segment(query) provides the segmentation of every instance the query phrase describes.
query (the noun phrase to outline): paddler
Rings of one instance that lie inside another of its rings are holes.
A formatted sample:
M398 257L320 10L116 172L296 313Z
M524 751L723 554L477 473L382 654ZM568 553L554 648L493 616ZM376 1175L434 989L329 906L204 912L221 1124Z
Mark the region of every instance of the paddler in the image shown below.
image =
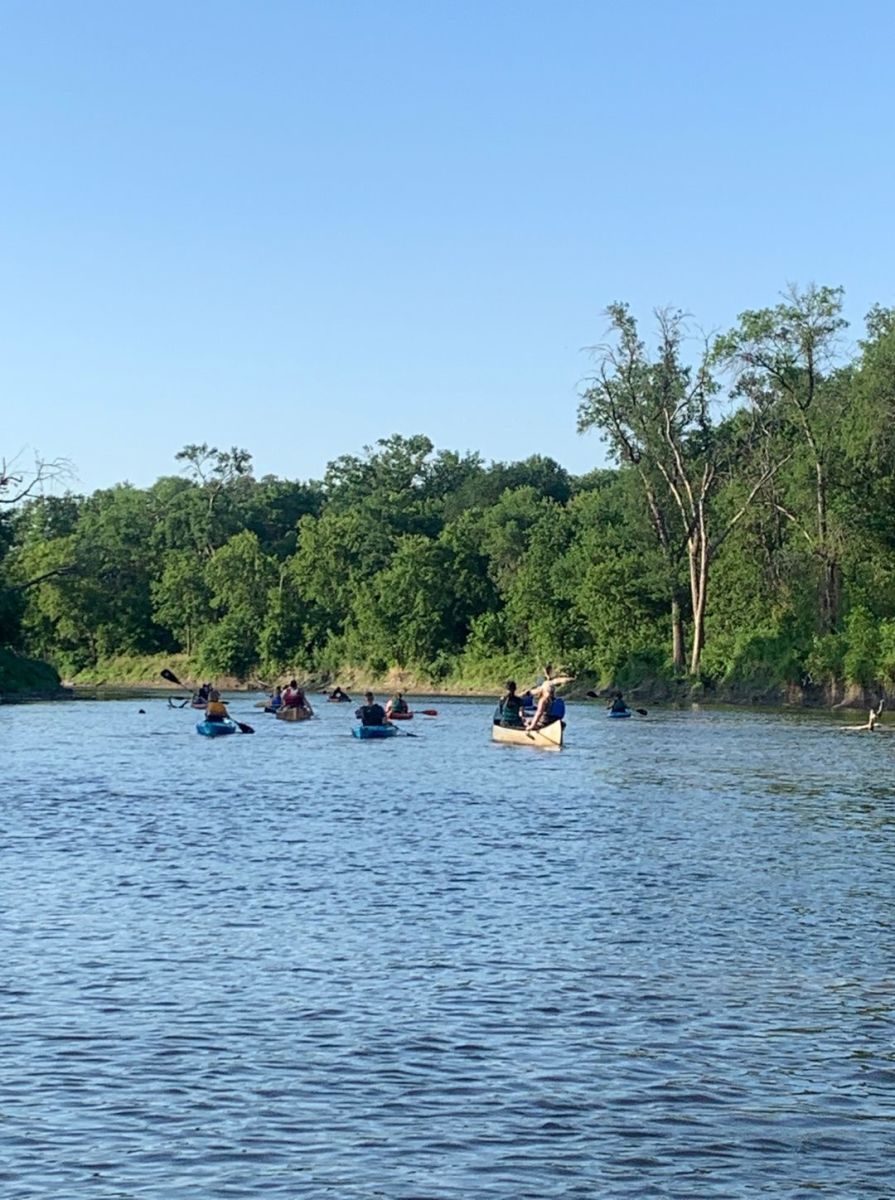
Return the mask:
M495 724L510 728L522 728L524 724L522 713L523 707L523 698L517 695L515 681L509 680L505 682L505 691L498 703L498 708L495 717Z
M207 721L216 723L225 721L229 715L226 705L220 698L220 692L216 689L212 689L209 693L205 715Z
M387 703L385 711L387 719L393 714L405 714L409 712L409 708L402 692L397 692Z
M372 692L366 692L364 697L365 703L357 709L355 715L361 722L363 726L383 726L387 723L385 711L381 705L376 702Z

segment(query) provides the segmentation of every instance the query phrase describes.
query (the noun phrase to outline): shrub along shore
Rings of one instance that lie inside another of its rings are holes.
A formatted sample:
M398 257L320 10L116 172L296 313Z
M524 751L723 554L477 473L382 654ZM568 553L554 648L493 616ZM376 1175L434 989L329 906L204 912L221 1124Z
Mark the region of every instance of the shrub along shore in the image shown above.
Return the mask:
M855 351L848 351L840 288L792 288L772 307L744 311L733 329L704 345L692 338L681 314L667 310L643 333L624 304L608 309L609 334L579 395L578 428L600 438L613 466L576 476L548 457L488 463L472 451L437 450L426 436L393 435L329 463L322 480L296 481L253 474L249 451L190 444L176 454L176 470L145 489L123 484L86 495L42 495L41 467L12 504L7 480L0 480L0 645L22 657L6 670L10 686L24 687L25 659L43 659L66 680L97 686L155 682L160 664L189 663L188 678L272 683L286 677L387 691L398 678L411 691L493 695L510 676L524 686L548 660L596 687L615 685L635 696L759 703L862 704L895 687L895 326L895 309L874 308Z

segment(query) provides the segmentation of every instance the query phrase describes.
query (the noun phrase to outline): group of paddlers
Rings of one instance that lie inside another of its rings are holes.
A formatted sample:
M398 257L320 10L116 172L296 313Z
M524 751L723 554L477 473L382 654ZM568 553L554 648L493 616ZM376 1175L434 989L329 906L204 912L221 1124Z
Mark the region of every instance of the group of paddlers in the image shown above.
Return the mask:
M355 716L365 725L382 725L387 723L393 715L403 715L409 713L409 707L402 693L398 692L389 700L384 708L376 702L373 693L367 692L364 697L364 703L356 711ZM294 679L284 688L277 686L269 698L267 708L276 713L282 709L295 708L303 709L313 716L313 710L303 690ZM326 699L333 702L350 702L350 697L338 686Z
M494 715L494 723L509 728L539 729L565 717L565 702L556 693L557 686L572 680L574 676L555 674L552 664L546 663L543 678L520 696L515 680L508 680Z
M281 709L297 709L306 710L309 715L313 716L313 710L304 691L294 678L284 687L277 685L269 698L267 707L270 711L277 712Z

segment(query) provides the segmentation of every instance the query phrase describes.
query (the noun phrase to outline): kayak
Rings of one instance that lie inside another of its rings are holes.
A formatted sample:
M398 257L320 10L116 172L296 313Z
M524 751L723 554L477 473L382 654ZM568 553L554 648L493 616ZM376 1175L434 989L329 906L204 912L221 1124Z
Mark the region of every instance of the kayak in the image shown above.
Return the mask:
M396 735L398 731L393 725L369 726L361 726L352 727L352 735L357 738L364 740L371 739L379 739L391 737Z
M230 721L223 721L215 722L205 721L197 724L196 729L197 733L209 737L217 737L235 733L238 727Z
M205 710L207 706L207 702L203 701L191 701L191 708L199 710Z
M311 718L313 714L309 709L301 707L283 707L276 711L276 719L291 722L297 722L307 720Z
M611 718L616 718L620 719L632 717L632 710L627 709L622 711L614 711L608 710L607 715Z
M408 720L413 719L414 714L410 711L405 712L392 712L388 717L389 720L394 721Z
M520 728L506 727L498 725L492 725L492 740L496 742L539 747L553 749L559 749L563 746L565 722L558 720L536 730L528 730Z
M329 703L352 703L351 698L347 696L336 697L329 696L327 699Z

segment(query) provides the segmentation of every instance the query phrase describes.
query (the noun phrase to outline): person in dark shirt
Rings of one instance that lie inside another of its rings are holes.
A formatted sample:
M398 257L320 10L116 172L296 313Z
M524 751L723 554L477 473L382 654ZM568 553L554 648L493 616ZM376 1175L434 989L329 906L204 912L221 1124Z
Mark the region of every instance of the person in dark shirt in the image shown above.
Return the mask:
M504 695L499 700L495 723L508 727L522 727L523 723L522 717L523 699L516 694L516 682L511 680L506 682Z
M386 716L385 711L381 705L375 702L374 694L368 691L364 697L365 703L357 709L355 714L364 726L381 726L386 724Z

